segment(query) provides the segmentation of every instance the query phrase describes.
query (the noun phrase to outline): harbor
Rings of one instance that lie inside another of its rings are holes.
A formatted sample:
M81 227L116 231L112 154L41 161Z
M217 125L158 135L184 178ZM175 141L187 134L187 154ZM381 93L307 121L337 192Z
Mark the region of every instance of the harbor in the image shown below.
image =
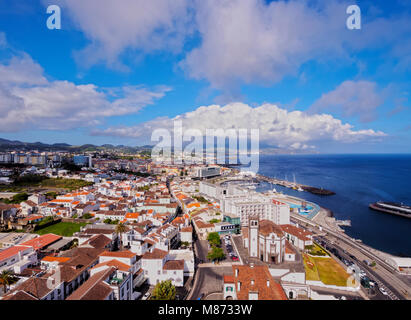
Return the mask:
M321 188L314 187L301 184L295 182L291 182L284 180L273 178L271 178L258 174L256 176L259 180L267 182L273 184L281 186L298 191L303 192L303 191L318 195L327 196L335 195L335 192Z

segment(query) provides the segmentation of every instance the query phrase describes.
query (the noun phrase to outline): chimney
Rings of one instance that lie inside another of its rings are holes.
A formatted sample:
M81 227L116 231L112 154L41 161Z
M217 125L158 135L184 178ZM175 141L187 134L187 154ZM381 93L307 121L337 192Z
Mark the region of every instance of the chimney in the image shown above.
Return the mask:
M239 280L237 283L237 291L240 291L241 289L241 283Z
M267 280L267 287L270 287L270 280Z

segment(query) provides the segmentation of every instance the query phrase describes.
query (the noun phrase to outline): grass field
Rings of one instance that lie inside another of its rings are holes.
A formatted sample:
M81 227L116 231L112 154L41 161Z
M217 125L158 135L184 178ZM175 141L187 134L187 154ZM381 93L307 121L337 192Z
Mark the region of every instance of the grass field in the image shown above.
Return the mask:
M93 183L87 181L75 179L55 178L49 178L44 176L36 175L27 175L18 177L11 185L0 185L0 191L19 192L29 192L34 189L43 189L47 190L56 191L61 189L70 191L78 189L82 187L93 185Z
M59 222L59 223L43 228L39 230L35 231L35 233L41 235L51 233L63 236L71 236L76 232L80 231L80 228L86 225L86 223L79 223L63 222Z
M328 252L325 250L320 246L314 242L312 246L311 245L309 249L309 253L310 255L319 256L329 256Z
M311 257L307 255L304 255L304 264L306 272L306 276L307 280L320 281L328 285L345 286L347 285L347 281L350 276L334 259L330 258L315 257Z

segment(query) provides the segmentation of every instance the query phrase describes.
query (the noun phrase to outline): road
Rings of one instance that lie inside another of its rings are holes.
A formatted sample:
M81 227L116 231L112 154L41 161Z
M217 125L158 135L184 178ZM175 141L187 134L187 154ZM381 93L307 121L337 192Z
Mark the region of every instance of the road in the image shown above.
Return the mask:
M232 267L220 267L222 266L214 267L203 267L200 265L196 273L196 279L194 283L194 287L192 289L190 300L196 300L204 293L204 297L211 293L222 292L223 288L223 274L232 274Z
M393 287L390 283L386 281L377 273L370 267L363 262L363 260L359 254L355 249L349 248L343 248L336 243L332 244L328 239L324 239L329 247L333 247L337 249L340 256L346 260L354 262L360 269L365 271L369 279L378 283L378 287L382 287L387 291L388 295L383 295L377 287L375 290L375 295L371 295L369 299L380 300L399 300L401 296L397 289ZM357 259L351 259L350 255L354 256Z
M393 268L383 261L377 256L366 250L359 244L353 241L347 236L344 234L340 234L314 222L292 214L291 220L307 227L309 225L317 227L322 226L322 231L315 230L315 228L311 228L312 232L322 235L326 235L326 239L335 239L334 244L341 250L345 250L351 255L355 256L360 263L362 269L372 275L377 284L388 290L391 298L395 299L397 298L403 300L410 299L408 292L411 292L409 285L399 278ZM375 269L371 269L362 262L365 259L377 262L377 266Z

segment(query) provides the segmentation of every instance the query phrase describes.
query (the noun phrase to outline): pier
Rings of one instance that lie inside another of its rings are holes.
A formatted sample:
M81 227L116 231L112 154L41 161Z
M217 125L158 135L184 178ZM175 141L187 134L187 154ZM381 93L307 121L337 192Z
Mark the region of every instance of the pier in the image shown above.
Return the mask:
M272 178L257 174L256 176L259 180L267 182L273 184L296 190L309 192L313 194L322 195L324 196L335 195L335 192L328 190L300 184L283 180Z

